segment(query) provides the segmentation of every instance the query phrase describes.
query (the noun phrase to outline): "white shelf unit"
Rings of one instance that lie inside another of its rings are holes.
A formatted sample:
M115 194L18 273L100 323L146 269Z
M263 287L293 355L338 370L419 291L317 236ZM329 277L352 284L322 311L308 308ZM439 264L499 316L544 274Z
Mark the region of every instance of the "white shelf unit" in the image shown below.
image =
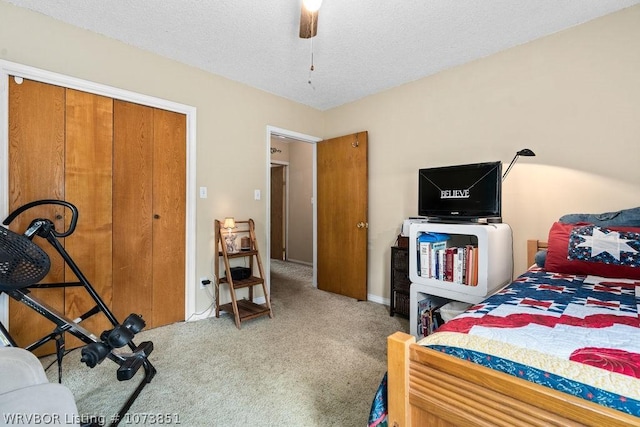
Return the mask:
M511 229L508 224L500 223L477 224L457 223L436 223L425 221L415 221L410 224L409 231L409 275L411 283L410 292L410 327L412 335L417 336L417 319L418 301L433 295L440 301L443 299L465 302L473 304L478 303L510 283L513 274L512 235ZM478 283L474 286L420 276L418 260L418 239L422 233L444 233L449 235L448 246L464 246L469 243L478 248Z

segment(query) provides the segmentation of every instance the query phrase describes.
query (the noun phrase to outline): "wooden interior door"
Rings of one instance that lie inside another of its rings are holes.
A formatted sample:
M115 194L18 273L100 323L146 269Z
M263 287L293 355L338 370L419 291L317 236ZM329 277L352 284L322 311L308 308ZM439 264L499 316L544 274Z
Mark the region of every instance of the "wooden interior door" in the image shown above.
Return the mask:
M64 169L65 119L65 89L56 86L22 79L19 84L10 75L9 85L9 213L31 201L49 198L64 199ZM9 331L19 346L25 347L53 330L54 324L24 305L9 298ZM65 208L50 205L32 208L15 219L10 225L11 230L21 234L27 229L31 221L36 218L47 218L52 220L57 230L64 230L64 222ZM51 267L48 275L43 279L42 283L56 283L64 281L64 262L54 249L43 239L36 237L32 240L47 252L51 260ZM35 289L32 294L60 312L64 312L64 289ZM50 342L41 348L36 354L47 354L55 351L54 344Z
M318 288L362 300L367 300L368 173L367 153L368 147L368 135L366 131L322 141L317 144L317 214Z
M271 214L270 257L273 259L282 260L286 260L285 235L285 170L285 166L281 165L271 165L271 203L270 210Z

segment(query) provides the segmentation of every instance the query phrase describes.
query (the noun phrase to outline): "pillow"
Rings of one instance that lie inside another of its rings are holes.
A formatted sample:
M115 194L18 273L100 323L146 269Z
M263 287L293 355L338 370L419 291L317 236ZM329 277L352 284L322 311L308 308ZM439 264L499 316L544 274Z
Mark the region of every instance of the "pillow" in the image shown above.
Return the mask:
M591 224L566 224L556 221L549 232L548 249L545 264L545 270L553 272L582 275L594 275L613 278L619 278L640 279L640 228L632 227L603 227Z
M546 259L547 255L547 250L541 250L537 252L536 252L534 260L537 267L544 268L545 266Z
M606 227L615 227L619 226L636 227L640 227L640 207L637 207L613 212L609 212L598 214L583 214L579 213L569 214L560 217L559 221L566 224L584 223L588 223Z

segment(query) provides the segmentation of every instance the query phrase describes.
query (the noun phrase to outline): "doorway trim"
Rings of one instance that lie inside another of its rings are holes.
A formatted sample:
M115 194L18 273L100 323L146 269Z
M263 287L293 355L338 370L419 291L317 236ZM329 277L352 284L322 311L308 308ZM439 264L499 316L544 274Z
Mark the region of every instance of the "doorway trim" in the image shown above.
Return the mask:
M281 136L301 142L313 144L312 167L312 173L313 214L313 272L312 285L317 288L317 207L316 203L317 197L317 169L316 144L322 140L322 138L304 134L273 126L267 125L266 130L266 183L265 188L267 196L266 201L266 257L265 274L267 281L267 288L270 289L270 270L271 265L270 246L271 224L271 176L270 172L271 164L271 139L273 135Z
M185 265L185 320L195 313L196 303L195 299L196 283L195 271L196 245L195 225L196 209L196 111L195 107L73 77L25 65L0 59L0 215L4 220L8 215L9 198L8 153L8 140L9 136L8 119L9 102L8 83L9 76L14 76L90 93L179 113L186 115L186 184ZM8 329L9 315L8 310L9 304L7 295L3 293L0 297L0 320Z

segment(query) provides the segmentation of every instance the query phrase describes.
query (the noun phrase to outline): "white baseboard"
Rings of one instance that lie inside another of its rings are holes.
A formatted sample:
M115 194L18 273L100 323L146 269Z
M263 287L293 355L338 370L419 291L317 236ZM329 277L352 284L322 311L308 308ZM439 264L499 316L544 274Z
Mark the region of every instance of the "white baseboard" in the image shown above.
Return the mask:
M370 294L367 295L368 301L369 301L385 305L385 306L389 306L390 305L390 301L388 298L384 298L376 295Z
M304 265L311 266L312 268L313 264L312 262L303 261L290 258L285 261L290 262Z
M211 309L199 314L196 313L187 320L188 322L202 320L209 318L215 318L215 307L212 307ZM266 300L264 296L260 297L254 298L254 302L258 304L262 304L266 303ZM222 310L221 309L220 313L227 313L226 311Z
M209 318L215 318L215 308L211 309L213 310L208 310L203 313L200 314L196 313L188 319L187 318L187 322L202 320Z

